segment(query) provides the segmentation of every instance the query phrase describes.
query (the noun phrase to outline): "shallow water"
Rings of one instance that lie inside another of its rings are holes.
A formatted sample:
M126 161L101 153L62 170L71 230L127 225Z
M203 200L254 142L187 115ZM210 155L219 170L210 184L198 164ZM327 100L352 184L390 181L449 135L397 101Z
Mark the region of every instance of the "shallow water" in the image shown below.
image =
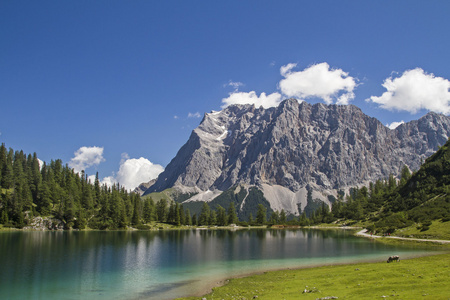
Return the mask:
M386 245L374 242L369 239L353 237L352 232L344 230L277 230L253 229L251 230L209 230L151 231L81 232L5 232L0 234L0 290L2 299L171 299L177 297L202 293L212 285L229 277L282 268L294 268L327 264L376 260L384 260L389 256L395 254L405 257L419 255L432 250L426 248Z

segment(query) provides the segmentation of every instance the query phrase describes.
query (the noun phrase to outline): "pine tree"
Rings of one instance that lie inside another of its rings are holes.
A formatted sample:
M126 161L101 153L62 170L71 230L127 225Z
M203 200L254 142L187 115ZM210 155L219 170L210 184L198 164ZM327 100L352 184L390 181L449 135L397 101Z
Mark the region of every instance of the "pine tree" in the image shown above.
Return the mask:
M4 224L8 224L9 223L9 219L8 214L5 208L2 211L1 216L0 223Z
M189 225L193 225L193 222L191 216L190 211L191 210L187 209L185 211L185 224L191 226Z
M154 202L152 198L147 198L144 203L143 214L143 216L145 223L148 223L155 220L155 206Z
M202 206L201 212L198 219L198 225L207 225L209 224L210 214L210 210L209 206L207 202L204 202Z
M269 222L272 226L273 225L279 224L279 212L277 211L273 211L271 214Z
M216 212L213 210L211 210L210 213L209 224L212 225L216 225L217 223L217 219Z
M180 211L180 223L183 225L187 225L186 222L186 217L184 209L182 204L181 204L179 209Z
M258 207L257 215L256 220L259 225L262 225L266 223L267 222L266 215L266 209L263 204L259 204Z
M157 220L160 222L165 222L167 217L167 200L165 199L161 199L157 202L156 207Z
M51 193L48 186L47 182L43 182L45 183L40 184L38 194L37 203L37 209L40 214L44 216L50 215L51 211Z
M230 202L230 204L228 210L228 224L236 224L238 222L238 218L237 216L235 207L233 202Z
M280 224L285 224L287 223L287 219L286 214L284 210L285 209L282 209L279 216L279 220Z
M133 214L131 222L131 224L135 226L139 226L141 224L140 219L141 221L141 201L139 197L134 197L133 202L134 200L134 205Z
M228 225L228 217L225 208L221 207L223 206L218 205L216 209L217 211L217 224L220 226L224 226Z
M176 203L175 208L175 222L174 222L176 226L180 226L181 224L181 214L180 207L178 203Z
M249 225L252 225L254 223L254 219L252 213L251 214L250 212L248 221Z
M171 202L170 204L168 213L167 218L167 222L170 223L175 224L176 214L176 210L174 202Z
M100 196L101 192L100 183L98 173L97 171L96 174L94 184L94 200L95 206L99 205L100 200Z
M401 186L405 185L407 181L411 178L411 173L409 169L406 165L404 165L401 171L401 177L400 184Z

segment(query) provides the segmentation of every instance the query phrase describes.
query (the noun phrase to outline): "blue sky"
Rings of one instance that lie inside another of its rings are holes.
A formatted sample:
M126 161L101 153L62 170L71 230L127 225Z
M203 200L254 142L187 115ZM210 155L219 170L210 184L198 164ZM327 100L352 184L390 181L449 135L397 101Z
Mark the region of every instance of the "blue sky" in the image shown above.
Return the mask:
M0 6L0 141L10 147L37 154L44 161L59 158L73 166L84 167L90 176L98 171L101 178L124 181L126 176L136 178L133 167L152 174L166 166L185 142L204 114L234 101L261 100L261 93L272 96L274 104L291 95L309 102L348 103L356 105L370 116L375 117L385 124L419 118L431 109L449 114L450 44L450 1L133 1L16 1L2 0ZM336 88L321 94L312 90L322 90L332 86ZM318 83L305 88L299 81Z

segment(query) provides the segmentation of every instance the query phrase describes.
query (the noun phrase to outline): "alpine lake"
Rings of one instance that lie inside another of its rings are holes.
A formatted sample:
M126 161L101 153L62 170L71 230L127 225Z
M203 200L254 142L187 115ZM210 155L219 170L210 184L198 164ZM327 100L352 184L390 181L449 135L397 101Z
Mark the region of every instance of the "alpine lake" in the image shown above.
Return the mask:
M191 229L185 230L133 231L61 231L53 232L21 231L0 233L0 287L1 299L59 299L171 299L182 296L201 295L228 278L271 270L368 261L385 261L390 255L398 255L402 258L419 256L436 250L422 246L386 245L369 239L354 236L354 230L331 229L239 229L235 230L215 229Z

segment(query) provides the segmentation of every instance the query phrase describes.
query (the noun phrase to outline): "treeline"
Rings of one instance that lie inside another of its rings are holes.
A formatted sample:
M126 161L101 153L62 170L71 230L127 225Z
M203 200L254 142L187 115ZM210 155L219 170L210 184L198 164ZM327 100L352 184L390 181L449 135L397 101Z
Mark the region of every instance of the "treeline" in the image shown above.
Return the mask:
M53 160L48 164L44 162L41 167L36 153L27 155L22 151L7 150L3 143L0 147L0 223L7 227L23 228L31 218L36 216L51 217L62 221L65 229L83 229L87 226L94 229L116 229L140 223L143 215L143 206L138 194L128 192L117 184L110 187L100 184L98 174L92 184L84 172L77 173L59 160Z
M450 220L450 141L427 160L418 171L412 174L406 166L402 169L400 181L392 176L384 180L378 180L367 187L352 188L347 195L342 191L337 192L338 198L334 199L331 210L324 202L317 206L308 192L308 203L314 203L315 211L303 211L300 216L287 215L285 211L273 211L261 202L239 220L234 201L229 202L226 209L219 204L227 205L225 201L210 204L215 208L211 209L208 203L203 203L201 210L198 214L191 215L190 210L177 202L161 199L155 203L151 198L142 199L138 194L128 192L117 184L110 187L100 184L97 173L94 183L90 181L84 172L77 173L59 160L53 160L40 166L36 153L27 155L22 151L7 150L3 143L0 147L0 222L5 227L23 228L32 217L40 216L54 218L63 222L65 229L83 229L87 227L94 229L118 229L130 226L142 229L148 229L147 223L156 222L176 225L225 226L232 224L244 225L296 225L305 226L334 222L338 220L349 223L360 221L367 223L370 230L387 233L417 223L422 230L427 230L432 220L440 219L444 221ZM256 217L252 214L256 209Z

